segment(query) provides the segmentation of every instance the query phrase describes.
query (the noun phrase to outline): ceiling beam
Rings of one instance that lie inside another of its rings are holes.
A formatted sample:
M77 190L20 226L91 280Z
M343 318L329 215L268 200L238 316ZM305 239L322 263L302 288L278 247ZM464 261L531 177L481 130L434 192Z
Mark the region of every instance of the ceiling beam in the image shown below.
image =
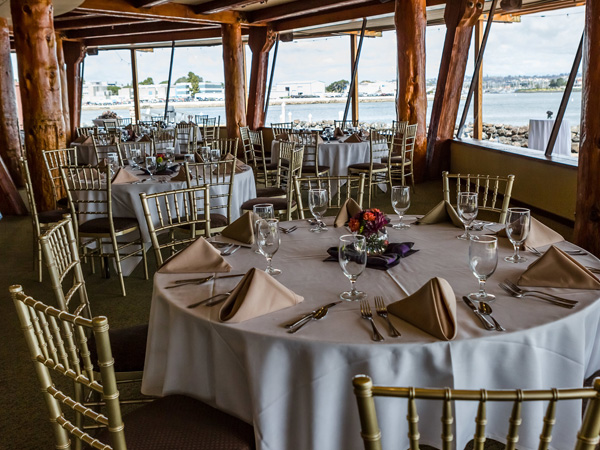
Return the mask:
M233 8L238 8L246 6L252 4L260 2L262 0L213 0L192 7L197 14L209 14L216 13L232 9Z
M120 36L150 33L163 33L195 29L201 29L206 26L199 24L182 23L164 22L148 22L131 25L113 26L90 28L79 30L74 30L66 33L66 38L71 39L90 39L96 37Z
M131 3L135 6L141 8L146 8L161 5L167 3L171 0L133 0Z
M116 17L116 18L104 16L87 19L88 18L66 20L61 22L55 22L55 30L70 30L92 28L115 25L137 24L145 22L139 19Z
M257 23L270 22L275 20L279 20L300 15L304 15L314 13L320 13L327 10L347 8L348 7L363 4L368 2L368 0L298 0L291 3L286 3L250 12L247 15L250 23ZM391 2L392 10L396 2Z
M206 23L236 23L241 21L242 17L239 12L229 11L213 14L196 14L191 7L187 5L175 3L171 3L145 8L138 8L130 4L123 0L85 0L83 4L78 7L77 10L96 14L109 15L115 17L124 17L144 19L157 19L169 21Z
M85 46L92 47L110 45L133 44L140 44L160 42L165 42L189 40L213 38L221 38L221 26L217 27L207 28L196 30L179 31L168 33L148 33L136 35L122 36L103 37L87 39L82 40ZM247 31L242 30L242 33L247 33Z

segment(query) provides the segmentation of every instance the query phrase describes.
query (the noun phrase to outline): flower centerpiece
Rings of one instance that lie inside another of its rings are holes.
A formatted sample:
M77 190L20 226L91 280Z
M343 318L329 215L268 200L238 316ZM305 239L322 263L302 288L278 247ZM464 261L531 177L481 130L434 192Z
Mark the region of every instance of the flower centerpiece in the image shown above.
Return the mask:
M100 119L118 119L119 117L116 112L115 112L108 110L104 112L97 118Z
M351 232L363 235L366 239L367 253L370 255L378 255L384 253L389 243L386 228L386 226L390 221L384 213L378 208L364 210L352 217L349 221L349 227Z

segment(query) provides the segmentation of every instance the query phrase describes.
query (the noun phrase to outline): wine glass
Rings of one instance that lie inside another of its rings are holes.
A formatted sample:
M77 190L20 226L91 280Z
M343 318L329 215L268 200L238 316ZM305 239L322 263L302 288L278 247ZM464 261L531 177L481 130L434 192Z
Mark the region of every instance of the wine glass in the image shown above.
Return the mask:
M514 248L514 254L511 256L503 258L508 262L513 263L521 263L526 261L527 259L519 254L520 246L527 238L530 228L531 221L530 210L525 208L509 208L506 216L505 225L506 233Z
M212 162L216 162L220 161L221 155L220 149L216 148L210 150L210 161Z
M201 150L200 153L202 158L205 163L211 162L210 160L211 156L210 151L210 147L204 146L200 148L202 149Z
M496 270L498 260L497 243L497 237L493 236L481 236L476 239L471 238L469 248L469 264L472 271L479 281L479 292L469 294L468 297L473 301L491 302L495 300L495 296L485 291L485 282Z
M259 251L264 255L267 260L267 267L265 271L268 275L275 276L281 274L281 270L272 267L272 258L279 248L280 243L279 226L279 219L262 219L257 222L257 242Z
M392 225L394 229L405 229L410 228L410 225L401 223L403 216L406 211L410 206L410 187L406 186L392 186L391 200L393 208L399 217L399 224Z
M464 240L477 239L477 236L471 236L469 232L469 228L472 222L476 218L478 211L478 200L477 193L465 192L458 193L457 206L458 214L465 227L465 233L464 233L456 238Z
M274 209L272 204L268 203L261 204L257 204L253 206L253 211L257 219L254 224L256 231L258 227L258 223L260 219L270 219L274 218ZM260 254L260 250L256 248L255 253Z
M341 269L351 282L351 290L340 293L340 298L349 301L357 301L366 298L367 294L364 292L356 290L355 284L358 277L365 269L367 260L366 243L365 236L352 234L353 235L344 235L339 238L338 258Z
M321 224L322 223L321 218L325 213L328 207L328 193L326 189L310 189L308 193L308 201L310 210L313 216L316 220L316 225L309 230L312 232L317 232L327 231L327 228L322 227Z

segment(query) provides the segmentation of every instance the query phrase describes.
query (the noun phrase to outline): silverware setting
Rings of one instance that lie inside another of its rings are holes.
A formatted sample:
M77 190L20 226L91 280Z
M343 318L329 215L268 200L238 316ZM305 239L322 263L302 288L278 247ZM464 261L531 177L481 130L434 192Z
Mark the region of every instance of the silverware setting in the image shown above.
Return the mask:
M330 306L326 305L320 308L313 313L315 314L310 314L308 317L301 319L297 325L288 329L287 332L292 334L298 331L307 324L315 320L320 320L324 318L327 314ZM332 306L340 302L338 302L331 305Z
M209 297L198 302L187 305L187 308L194 308L198 306L207 306L209 307L217 305L225 301L228 297L233 291L228 292L219 294Z
M493 310L489 304L484 302L479 302L478 309L479 311L483 316L492 320L495 327L496 331L506 331L492 315Z
M585 256L589 253L583 250L566 250L560 249L564 252L569 255L578 256ZM542 256L545 252L546 251L542 252L535 248L525 246L526 250L536 256Z
M168 286L165 289L169 289L187 285L199 285L207 282L214 279L219 279L237 277L242 277L246 274L242 273L239 274L232 274L217 276L213 275L206 277L187 279L182 279L173 281L174 285Z
M397 330L391 322L388 316L388 312L383 297L375 296L374 298L376 311L379 316L385 319L388 325L389 329L389 335L392 337L400 337L401 333Z
M328 309L342 302L340 301L336 301L322 306L303 316L299 319L293 322L288 323L283 326L287 329L294 328L307 321L310 319L320 311L324 309Z
M317 221L316 219L307 219L307 221L309 224L314 226L318 224L320 228L325 229L325 230L328 229L326 224L322 221L321 220Z
M541 291L533 290L525 290L518 287L508 280L504 280L504 282L499 284L500 287L513 297L520 298L529 296L537 298L565 308L572 308L579 302L555 296Z
M297 226L293 226L288 228L281 226L279 226L279 230L284 233L287 234L288 234L292 233L298 229L298 227Z
M372 327L373 335L372 340L379 342L384 340L384 337L380 333L376 327L372 315L371 308L367 300L360 300L360 312L362 318L370 321Z
M585 266L585 268L589 270L591 272L595 274L600 274L600 268L596 268L589 266Z
M472 310L475 315L481 322L486 330L491 331L496 329L496 327L490 322L487 319L478 309L474 304L467 296L463 296L462 298L465 304Z
M240 247L240 245L230 244L230 245L221 250L221 253L220 251L221 256L229 256L236 252Z

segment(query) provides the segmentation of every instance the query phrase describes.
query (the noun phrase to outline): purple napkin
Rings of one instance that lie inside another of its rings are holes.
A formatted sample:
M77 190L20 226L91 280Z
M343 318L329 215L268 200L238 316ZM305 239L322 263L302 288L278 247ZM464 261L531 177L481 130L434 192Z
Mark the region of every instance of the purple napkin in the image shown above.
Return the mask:
M401 258L408 257L419 250L412 250L414 243L412 242L405 242L403 243L390 243L385 251L382 255L372 256L368 256L366 267L381 270L386 270L399 264ZM338 247L330 247L327 251L330 256L323 261L338 261Z

